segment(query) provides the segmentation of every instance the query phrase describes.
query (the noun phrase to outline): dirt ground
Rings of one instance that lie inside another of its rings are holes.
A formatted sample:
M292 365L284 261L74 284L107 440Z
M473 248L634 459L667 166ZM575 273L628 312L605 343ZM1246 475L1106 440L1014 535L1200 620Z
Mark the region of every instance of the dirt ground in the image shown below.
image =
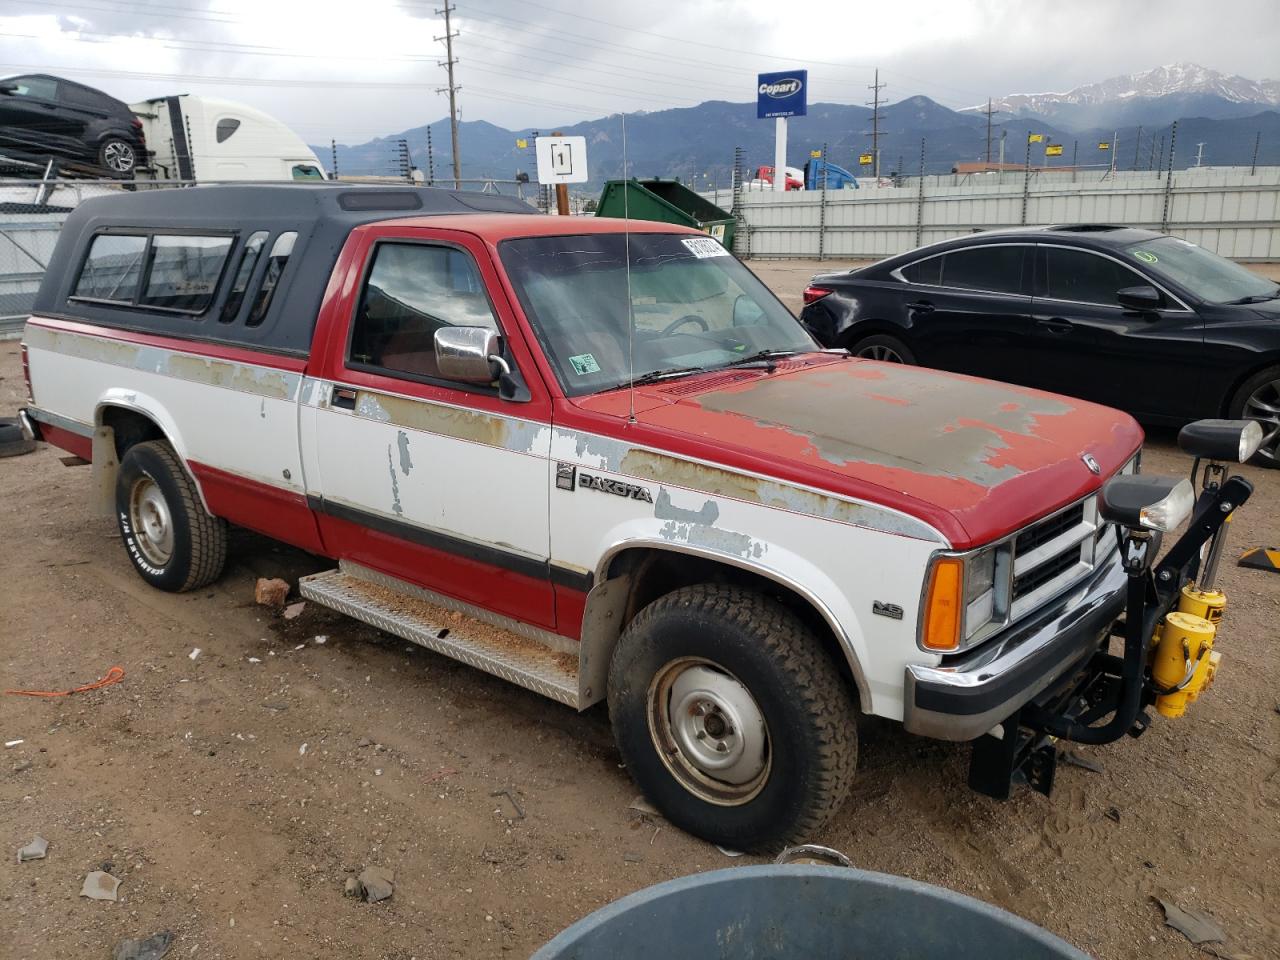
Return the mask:
M0 741L23 741L0 754L0 957L105 959L119 939L173 930L175 958L369 958L522 957L583 915L627 893L675 876L746 863L627 807L638 793L620 766L601 707L582 714L312 606L287 625L252 602L255 577L280 574L292 580L329 564L249 534L236 534L227 572L213 588L182 596L153 591L131 571L111 520L89 517L89 468L63 466L60 451L44 448L0 463L0 688L64 689L124 667L122 683L59 700L0 695ZM1280 958L1280 629L1280 575L1238 568L1228 559L1221 580L1231 600L1222 637L1223 667L1214 689L1180 721L1158 719L1144 738L1075 751L1100 770L1062 764L1052 799L1023 789L1005 804L972 794L965 786L967 748L912 737L885 721L865 722L858 779L849 806L813 840L843 850L860 867L937 883L1011 910L1104 959L1194 957L1197 951L1165 925L1155 895L1213 915L1228 935L1225 957ZM1245 467L1258 492L1233 525L1232 546L1280 545L1280 472ZM343 897L344 880L370 864L395 870L395 897L373 906ZM12 413L24 395L17 342L0 343L0 412ZM1145 450L1144 471L1181 473L1190 467L1167 433L1155 433ZM753 264L788 296L832 264ZM78 897L84 874L106 865L122 882L116 904ZM17 864L13 853L39 833L51 843L46 860Z

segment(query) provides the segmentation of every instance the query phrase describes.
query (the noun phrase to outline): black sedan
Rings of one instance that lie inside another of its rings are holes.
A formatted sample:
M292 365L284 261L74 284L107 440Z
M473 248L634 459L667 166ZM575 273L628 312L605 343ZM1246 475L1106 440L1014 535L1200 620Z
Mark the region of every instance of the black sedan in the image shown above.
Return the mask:
M1206 417L1248 417L1261 421L1266 436L1258 461L1280 467L1280 285L1182 239L1146 230L1106 225L1074 225L980 233L927 246L851 272L817 276L805 291L801 320L824 346L847 348L859 356L921 365L997 379L1078 397L1126 410L1145 422L1175 425Z
M0 153L16 152L23 155L66 159L101 168L115 178L132 178L146 156L142 124L125 103L91 87L49 75L25 75L0 80Z

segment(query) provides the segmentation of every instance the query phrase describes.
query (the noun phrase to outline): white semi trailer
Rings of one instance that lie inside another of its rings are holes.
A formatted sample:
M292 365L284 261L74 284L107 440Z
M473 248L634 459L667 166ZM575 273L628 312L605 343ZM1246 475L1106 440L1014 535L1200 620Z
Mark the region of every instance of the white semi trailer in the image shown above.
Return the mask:
M140 174L158 180L197 181L201 182L323 180L326 174L316 155L296 133L280 121L266 113L239 102L186 94L155 98L130 105L143 123L147 146L152 153L150 174Z

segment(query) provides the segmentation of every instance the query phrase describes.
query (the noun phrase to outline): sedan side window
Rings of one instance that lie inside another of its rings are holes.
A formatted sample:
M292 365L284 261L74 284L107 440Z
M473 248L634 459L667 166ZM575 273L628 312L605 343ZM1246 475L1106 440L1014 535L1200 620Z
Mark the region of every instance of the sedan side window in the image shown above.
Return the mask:
M1022 275L1025 247L1018 245L996 245L950 251L943 256L942 286L1019 295L1022 291Z
M937 285L941 282L943 256L933 256L904 267L899 272L910 284Z
M58 84L55 79L44 77L21 77L11 81L15 86L12 93L18 96L25 96L52 101L57 99Z
M385 243L378 246L355 319L348 361L354 365L371 366L394 372L439 379L434 342L435 330L450 326L479 326L495 331L499 329L474 260L465 252L452 247L423 244Z
M1149 284L1149 282L1117 262L1087 251L1057 246L1043 245L1045 272L1043 285L1046 298L1118 307L1117 291L1126 287Z

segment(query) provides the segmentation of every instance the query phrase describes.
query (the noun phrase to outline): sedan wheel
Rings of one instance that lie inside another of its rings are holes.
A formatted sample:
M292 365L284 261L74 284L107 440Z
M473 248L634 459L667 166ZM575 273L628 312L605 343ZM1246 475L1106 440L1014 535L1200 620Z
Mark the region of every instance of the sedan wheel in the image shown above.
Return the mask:
M882 334L865 337L851 345L850 352L856 357L883 362L913 365L916 361L914 354L906 344L894 337Z
M857 356L869 359L877 360L885 362L902 363L903 360L900 354L890 346L879 344L875 344L864 348L858 352Z
M1257 385L1246 399L1242 413L1243 417L1259 421L1264 431L1264 440L1258 452L1259 458L1275 463L1280 463L1280 375L1275 379L1269 380Z

